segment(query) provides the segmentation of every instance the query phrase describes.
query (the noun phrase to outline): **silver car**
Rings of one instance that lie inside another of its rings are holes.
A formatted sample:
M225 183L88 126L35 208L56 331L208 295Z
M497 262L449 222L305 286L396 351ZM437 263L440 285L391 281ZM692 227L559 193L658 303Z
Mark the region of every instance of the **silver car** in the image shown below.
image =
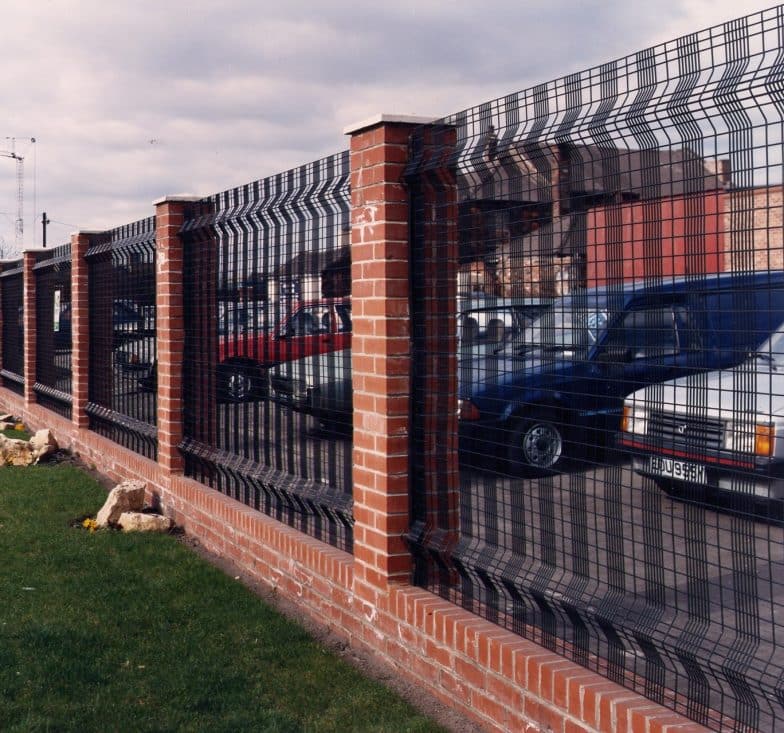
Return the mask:
M307 357L280 364L269 370L269 395L272 400L298 411L312 415L325 425L333 429L350 426L353 407L352 391L351 348L338 351L315 354Z
M784 499L784 328L780 329L742 364L734 368L693 375L646 387L626 396L619 444L632 454L634 470L649 477L666 490L690 487L718 490L764 499Z
M269 370L269 393L272 400L298 411L312 415L332 429L350 426L353 407L353 391L351 365L351 348L335 352L314 354L300 359L280 364ZM458 344L461 358L496 352L521 339L526 329L554 300L543 298L507 298L477 295L459 300L459 313L457 321Z

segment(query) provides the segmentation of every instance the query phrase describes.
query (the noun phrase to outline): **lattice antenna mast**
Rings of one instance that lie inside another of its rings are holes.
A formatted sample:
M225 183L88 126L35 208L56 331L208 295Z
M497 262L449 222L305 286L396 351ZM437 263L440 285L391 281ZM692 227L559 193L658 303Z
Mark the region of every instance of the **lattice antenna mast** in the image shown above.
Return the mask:
M0 150L0 156L11 158L16 161L16 192L17 214L15 222L15 245L17 253L21 251L24 243L24 157L16 153L16 140L13 136L5 139L10 141L10 150ZM36 138L31 138L29 142L34 143Z

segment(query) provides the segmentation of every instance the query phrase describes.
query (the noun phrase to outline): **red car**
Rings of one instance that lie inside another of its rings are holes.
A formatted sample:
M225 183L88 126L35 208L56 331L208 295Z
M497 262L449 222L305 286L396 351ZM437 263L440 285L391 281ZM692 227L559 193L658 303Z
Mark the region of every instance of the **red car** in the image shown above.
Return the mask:
M222 401L241 402L267 394L267 369L277 364L316 354L341 350L351 346L351 298L335 298L295 304L275 329L268 328L267 305L262 302L223 304L218 315L218 362L217 375L218 399ZM115 362L123 371L134 372L140 389L151 392L157 389L157 352L155 335L124 344L115 354Z
M218 398L230 401L245 401L265 392L267 383L266 371L270 366L316 354L341 350L351 346L351 298L338 298L321 300L296 304L290 314L273 330L268 330L248 324L231 324L220 336L218 348Z

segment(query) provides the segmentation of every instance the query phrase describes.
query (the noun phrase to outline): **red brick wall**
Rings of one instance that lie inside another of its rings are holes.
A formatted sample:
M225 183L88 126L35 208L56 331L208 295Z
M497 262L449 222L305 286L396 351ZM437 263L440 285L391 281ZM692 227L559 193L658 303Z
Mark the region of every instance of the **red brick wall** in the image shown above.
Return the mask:
M751 270L780 269L784 268L784 197L781 184L747 190L734 191L727 194L727 203L723 217L723 225L725 233L724 268L729 271L738 269Z
M294 602L315 621L344 638L352 647L385 660L400 674L491 731L550 731L557 733L636 731L651 733L699 733L706 729L589 671L421 589L403 583L390 583L386 592L375 592L372 603L356 592L355 571L358 565L352 556L317 541L215 491L182 476L167 474L161 466L34 404L26 410L20 397L0 388L2 408L22 417L32 428L51 427L60 441L114 480L137 478L147 481L150 497L158 500L164 512L208 550L230 559L254 578Z
M642 733L696 733L705 729L543 648L409 584L410 558L400 538L408 523L408 246L406 195L400 179L407 152L408 124L382 121L356 129L352 143L353 230L352 241L355 394L354 436L355 555L350 555L311 538L184 476L173 450L178 434L178 368L175 364L182 336L180 261L158 266L158 349L168 362L159 366L159 429L163 430L158 462L150 461L86 429L84 420L86 344L75 342L74 413L71 422L0 387L1 407L23 418L32 428L52 427L59 441L114 480L137 478L147 481L149 498L208 550L230 559L257 580L298 604L298 608L357 648L385 661L401 676L423 688L490 731L549 731L556 733L631 731ZM74 240L74 339L85 339L86 291L81 256L86 240L78 235ZM158 245L175 254L177 222L177 202L171 200L166 212L158 208Z
M715 273L724 269L726 194L715 191L689 197L664 198L651 201L620 204L594 208L589 211L587 223L587 286L591 287L626 281L640 280L646 277Z

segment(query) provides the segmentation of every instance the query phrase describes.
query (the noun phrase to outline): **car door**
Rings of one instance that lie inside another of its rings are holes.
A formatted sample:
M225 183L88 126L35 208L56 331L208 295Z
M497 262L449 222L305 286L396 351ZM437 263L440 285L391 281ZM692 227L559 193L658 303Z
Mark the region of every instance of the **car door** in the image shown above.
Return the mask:
M325 301L301 306L286 323L279 334L277 347L279 352L276 361L288 361L322 353L327 353L350 346L351 331L350 304Z
M337 351L351 347L352 324L351 309L351 301L335 301L333 310L334 315L333 341L331 350Z

